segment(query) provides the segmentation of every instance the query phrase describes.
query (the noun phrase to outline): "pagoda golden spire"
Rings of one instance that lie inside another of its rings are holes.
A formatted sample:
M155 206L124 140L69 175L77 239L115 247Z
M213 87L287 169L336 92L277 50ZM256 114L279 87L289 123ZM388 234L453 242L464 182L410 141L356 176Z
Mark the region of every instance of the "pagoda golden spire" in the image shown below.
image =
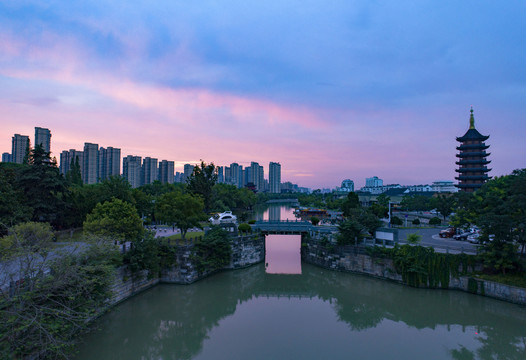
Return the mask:
M475 129L475 122L473 112L473 108L471 105L470 116L470 125L469 129Z

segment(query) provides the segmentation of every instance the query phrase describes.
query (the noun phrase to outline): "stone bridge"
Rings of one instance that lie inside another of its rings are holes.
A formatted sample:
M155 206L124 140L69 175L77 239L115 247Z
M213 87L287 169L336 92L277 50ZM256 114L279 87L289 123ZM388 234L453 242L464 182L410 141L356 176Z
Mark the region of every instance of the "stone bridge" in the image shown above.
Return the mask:
M286 220L280 221L272 220L270 221L258 221L251 226L254 231L259 231L264 234L288 234L300 235L306 233L326 232L327 233L337 231L337 226L316 226L312 225L309 221L295 220Z

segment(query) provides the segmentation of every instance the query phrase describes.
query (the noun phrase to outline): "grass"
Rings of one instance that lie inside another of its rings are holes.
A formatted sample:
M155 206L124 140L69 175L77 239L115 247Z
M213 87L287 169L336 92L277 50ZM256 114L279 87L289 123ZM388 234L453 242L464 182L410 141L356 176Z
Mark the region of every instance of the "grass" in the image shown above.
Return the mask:
M196 232L188 232L186 235L186 239L188 240L192 238L195 238L200 236L204 236L204 231L200 231ZM181 238L181 234L179 233L180 234L175 234L164 238L164 239L169 240L180 240Z
M494 274L490 275L486 274L478 274L476 277L479 279L486 280L513 286L524 288L526 288L526 274L522 273L523 274L505 274L507 275L499 274Z

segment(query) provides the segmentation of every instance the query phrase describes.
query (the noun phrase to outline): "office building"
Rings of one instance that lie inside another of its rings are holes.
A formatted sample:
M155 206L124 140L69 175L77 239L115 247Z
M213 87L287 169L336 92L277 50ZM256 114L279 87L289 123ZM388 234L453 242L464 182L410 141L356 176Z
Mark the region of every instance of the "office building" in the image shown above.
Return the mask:
M30 146L29 137L24 135L16 134L12 137L12 143L11 162L22 164L25 158Z
M270 162L269 167L269 189L270 193L280 193L281 191L281 167L280 163L272 162Z
M132 188L136 188L142 185L141 183L142 167L141 163L142 159L140 156L136 156L128 155L123 160L123 176L130 184Z
M454 179L459 180L457 187L464 192L473 192L480 188L490 178L487 174L491 169L486 168L490 161L486 159L490 154L485 151L490 147L484 143L489 137L480 134L475 128L475 122L473 112L473 108L470 109L470 126L467 132L461 137L455 139L462 144L456 148L460 152L455 156L460 159L456 163L459 167L455 170L460 174Z
M43 149L47 152L50 152L50 148L51 134L50 130L46 128L35 127L35 141L34 145L37 146L37 145L41 145Z
M156 179L157 181L158 169L158 159L154 158L146 157L143 159L142 172L142 185L152 184Z
M111 176L120 176L121 172L120 173L121 153L121 149L117 148L110 147L106 148L100 147L99 152L99 167L98 174L99 182L104 180Z
M83 172L83 162L84 164L83 152L72 149L68 150L70 151L65 150L61 152L60 157L60 171L64 176L71 169L71 165L76 163L78 161L80 168L81 176Z
M84 149L83 154L84 158L83 161L82 174L83 184L95 184L98 182L99 176L98 172L99 168L99 157L98 144L88 143L84 143Z
M383 185L383 180L378 178L377 176L374 176L370 178L366 178L366 187L370 188L371 187L382 187Z
M158 179L161 183L166 184L166 183L171 184L175 183L174 182L174 161L172 161L162 160L159 164L159 168Z

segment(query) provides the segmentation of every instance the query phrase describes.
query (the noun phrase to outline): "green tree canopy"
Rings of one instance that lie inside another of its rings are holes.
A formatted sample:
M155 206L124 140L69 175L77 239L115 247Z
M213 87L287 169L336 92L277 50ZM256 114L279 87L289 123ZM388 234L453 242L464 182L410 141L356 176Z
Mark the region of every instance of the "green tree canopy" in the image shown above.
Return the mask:
M211 204L212 198L212 189L217 181L217 170L213 163L207 164L202 161L199 166L195 166L191 175L187 180L187 188L189 192L195 195L199 195L203 198L204 204L204 210L208 213Z
M206 218L203 212L204 207L202 198L188 194L183 194L179 192L164 193L157 201L155 210L156 218L162 221L175 224L181 231L181 236L184 240L188 229L194 227L200 227L200 221Z
M32 221L48 222L56 226L62 223L62 218L67 210L65 201L64 200L68 191L66 182L56 165L56 161L50 158L50 154L44 150L39 144L34 149L30 150L28 162L29 166L23 166L19 168L17 179L17 185L24 193L24 203L33 209L32 216Z
M131 204L118 199L114 198L110 201L97 204L93 211L88 215L84 224L84 232L109 238L118 241L135 241L141 238L144 232L141 220L137 213L136 208Z

